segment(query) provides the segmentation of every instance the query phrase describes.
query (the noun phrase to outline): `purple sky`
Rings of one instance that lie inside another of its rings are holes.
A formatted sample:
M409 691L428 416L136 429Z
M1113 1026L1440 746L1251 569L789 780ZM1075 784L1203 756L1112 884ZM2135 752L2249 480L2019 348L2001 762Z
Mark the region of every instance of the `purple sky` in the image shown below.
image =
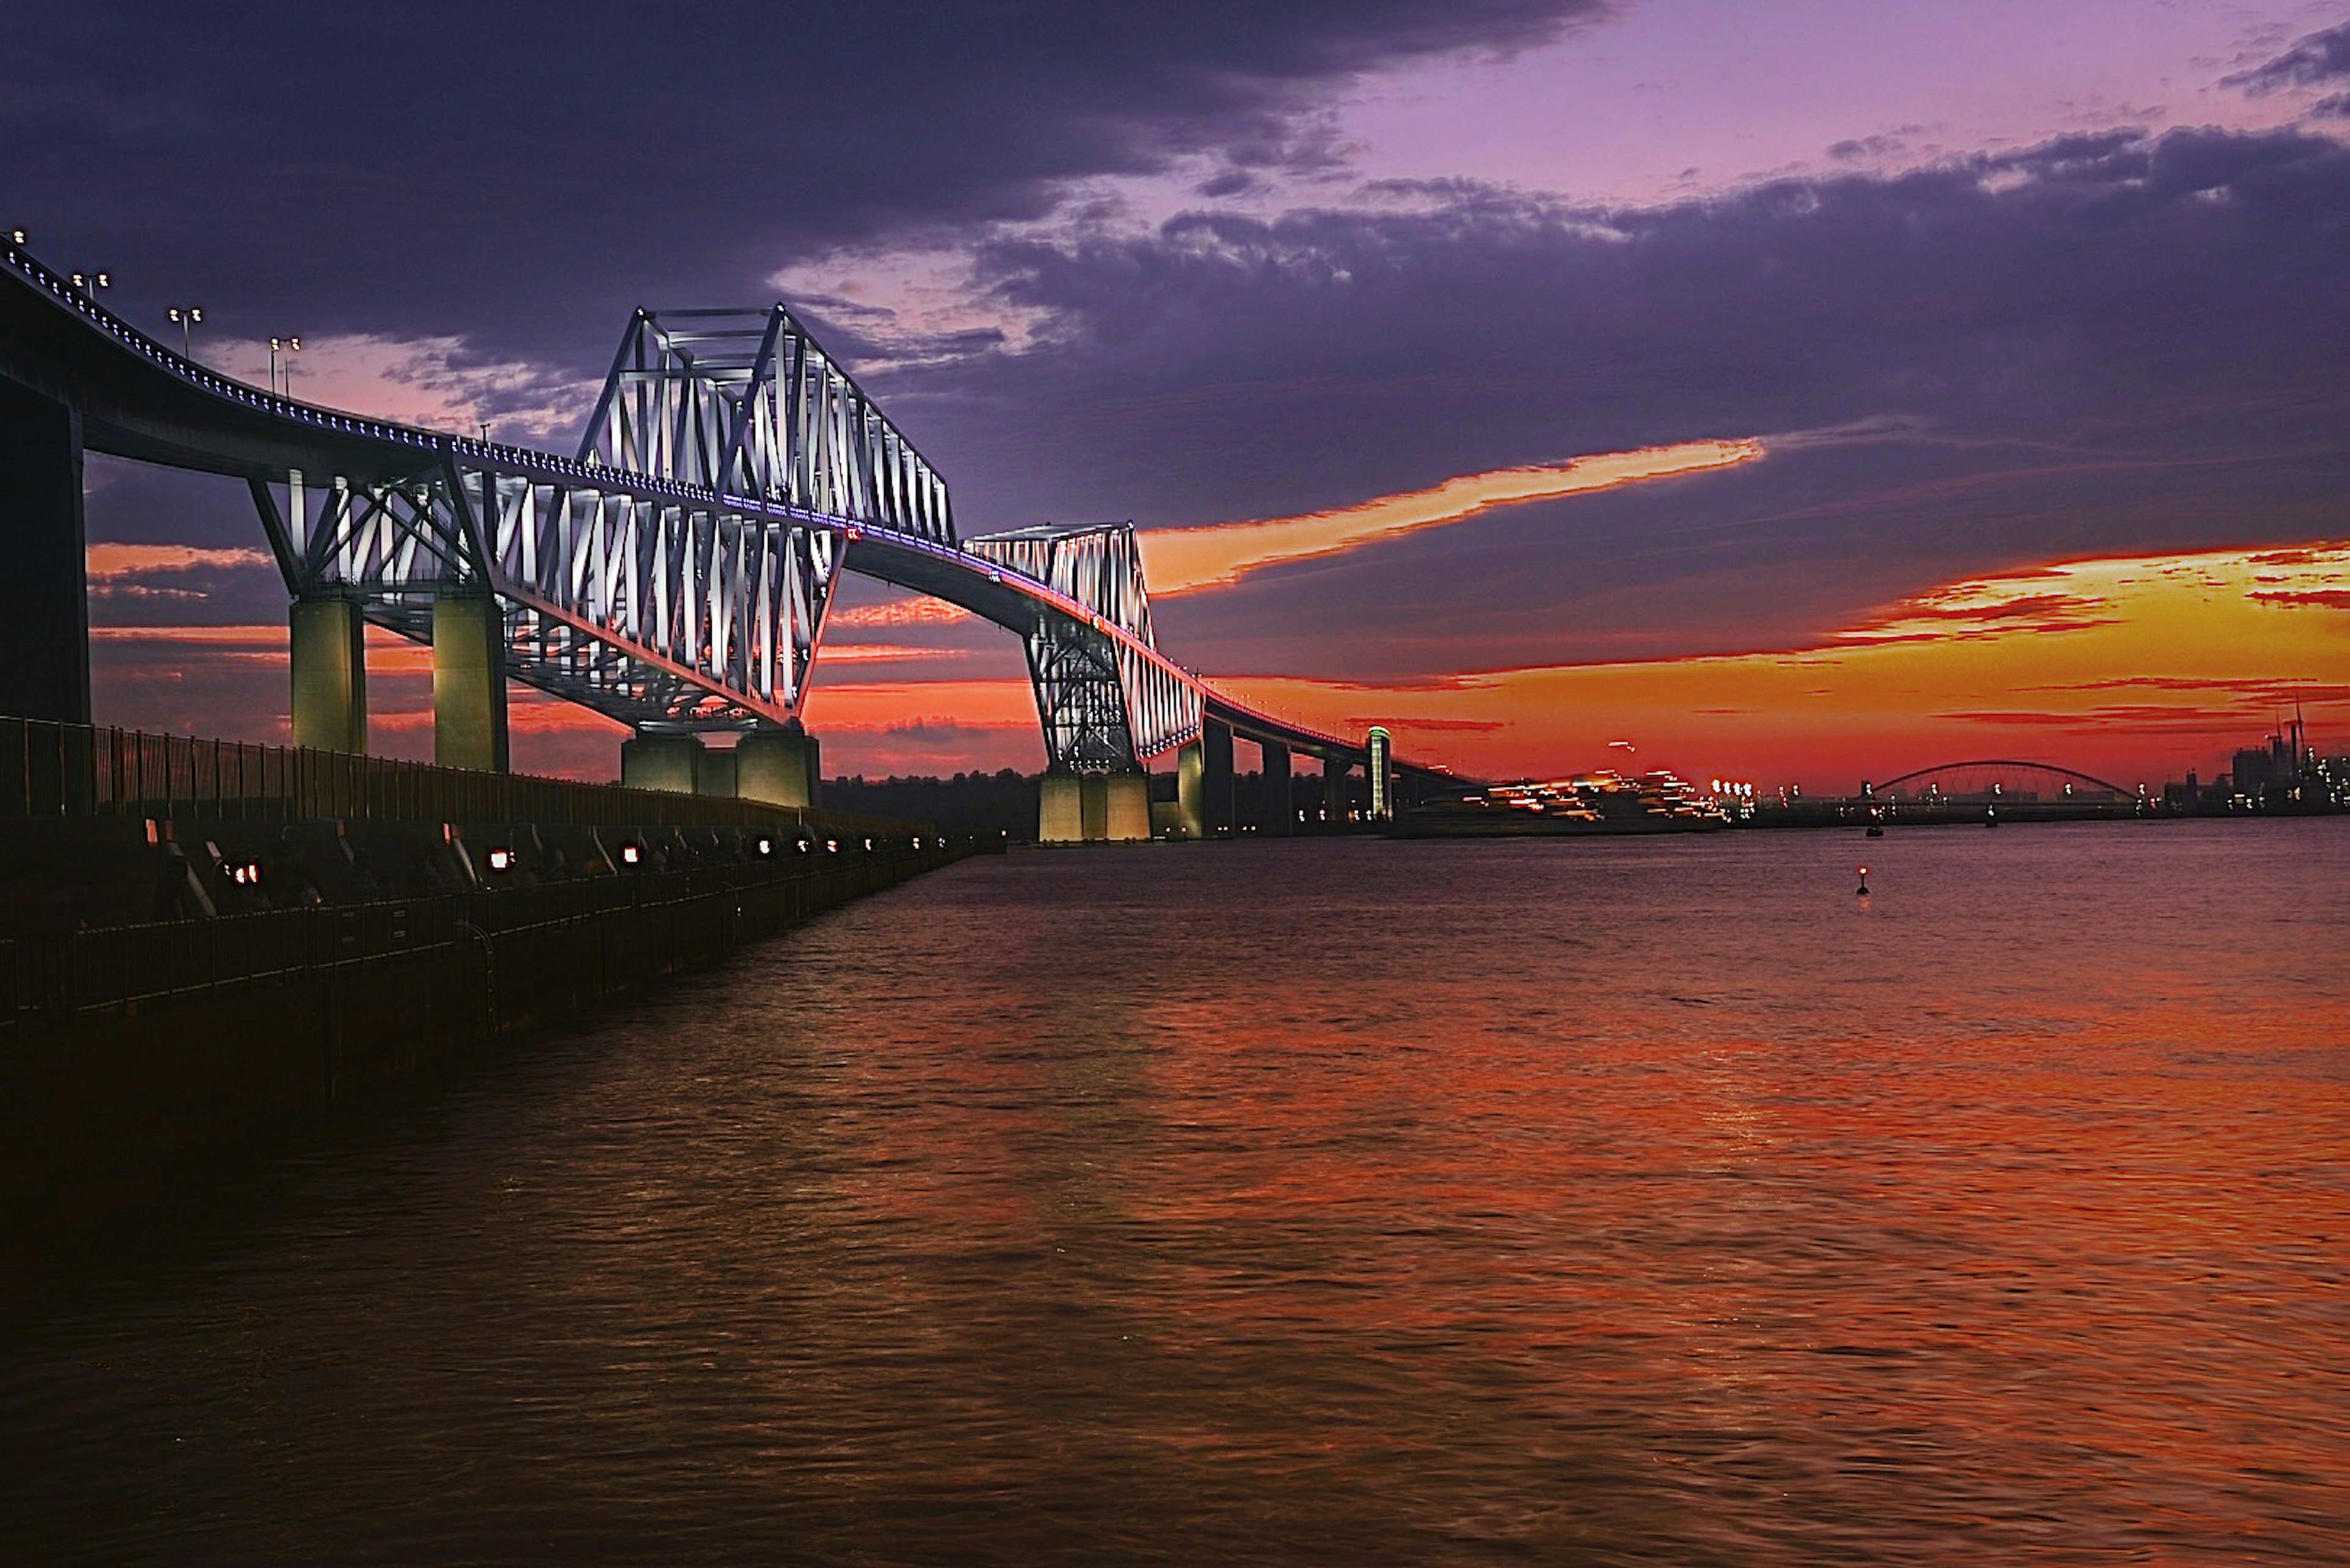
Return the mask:
M1771 455L1720 474L1516 505L1269 569L1162 606L1161 638L1187 662L1229 676L1408 683L1474 670L1800 648L1949 583L2052 560L2291 544L2349 536L2350 0L1730 4L1728 0L1367 0L1119 8L1068 4L906 4L702 16L598 5L546 10L257 5L227 22L173 6L100 4L61 13L0 59L0 213L56 264L109 267L117 308L153 326L172 302L206 306L202 355L256 378L269 332L306 335L297 390L324 401L567 447L629 307L792 298L951 480L965 530L1118 516L1163 529L1322 513L1495 471L1686 442L1762 441ZM283 674L263 658L161 675L151 643L101 650L103 716L254 734L278 723ZM105 579L93 613L114 625L282 625L282 589L250 556L207 556ZM257 535L236 488L100 463L89 505L94 538L249 551ZM889 630L893 677L962 680L1016 675L1017 651L985 628L939 623ZM1029 761L999 732L931 724L920 749L855 739L834 760Z

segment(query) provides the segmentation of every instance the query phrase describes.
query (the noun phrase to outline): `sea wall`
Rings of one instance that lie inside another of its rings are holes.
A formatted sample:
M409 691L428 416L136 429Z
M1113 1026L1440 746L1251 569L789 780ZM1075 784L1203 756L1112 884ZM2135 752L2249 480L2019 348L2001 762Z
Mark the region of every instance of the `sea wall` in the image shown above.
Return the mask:
M317 1127L384 1086L504 1037L556 1023L974 852L974 843L930 839L789 863L595 878L548 886L338 908L304 909L75 931L47 940L0 943L0 1244L63 1242L267 1139Z

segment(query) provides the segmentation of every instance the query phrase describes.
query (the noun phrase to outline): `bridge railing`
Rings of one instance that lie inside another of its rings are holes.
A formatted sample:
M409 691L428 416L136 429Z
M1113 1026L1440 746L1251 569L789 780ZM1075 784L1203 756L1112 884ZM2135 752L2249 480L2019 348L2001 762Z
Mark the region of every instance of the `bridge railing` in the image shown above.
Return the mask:
M547 826L657 825L692 827L835 826L856 831L899 831L905 825L747 800L448 768L386 758L15 718L0 718L0 817L197 816L264 820L311 818L439 823L528 823Z

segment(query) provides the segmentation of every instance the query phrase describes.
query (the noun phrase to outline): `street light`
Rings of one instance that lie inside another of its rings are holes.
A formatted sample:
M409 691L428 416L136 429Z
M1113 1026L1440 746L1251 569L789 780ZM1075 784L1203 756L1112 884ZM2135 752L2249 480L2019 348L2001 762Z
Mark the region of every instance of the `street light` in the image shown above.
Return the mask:
M192 325L203 323L203 316L200 307L183 307L175 306L167 308L167 319L182 327L183 358L192 359Z
M77 272L70 275L70 282L73 287L84 294L95 302L99 291L111 287L110 273L102 271L89 273Z
M273 392L280 392L278 368L282 361L284 368L284 384L281 394L290 398L292 356L302 349L298 336L283 337L269 337L271 383Z

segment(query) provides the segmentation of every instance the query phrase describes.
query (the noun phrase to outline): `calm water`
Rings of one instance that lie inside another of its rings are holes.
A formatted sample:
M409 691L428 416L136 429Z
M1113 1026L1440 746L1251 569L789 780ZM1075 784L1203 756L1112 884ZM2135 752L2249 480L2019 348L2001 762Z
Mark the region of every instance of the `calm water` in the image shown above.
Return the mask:
M1035 854L967 862L236 1181L230 1217L100 1266L9 1336L0 1383L0 1560L38 1562L1854 1563L2340 1562L2350 1556L2350 821L1541 844L1267 844Z

